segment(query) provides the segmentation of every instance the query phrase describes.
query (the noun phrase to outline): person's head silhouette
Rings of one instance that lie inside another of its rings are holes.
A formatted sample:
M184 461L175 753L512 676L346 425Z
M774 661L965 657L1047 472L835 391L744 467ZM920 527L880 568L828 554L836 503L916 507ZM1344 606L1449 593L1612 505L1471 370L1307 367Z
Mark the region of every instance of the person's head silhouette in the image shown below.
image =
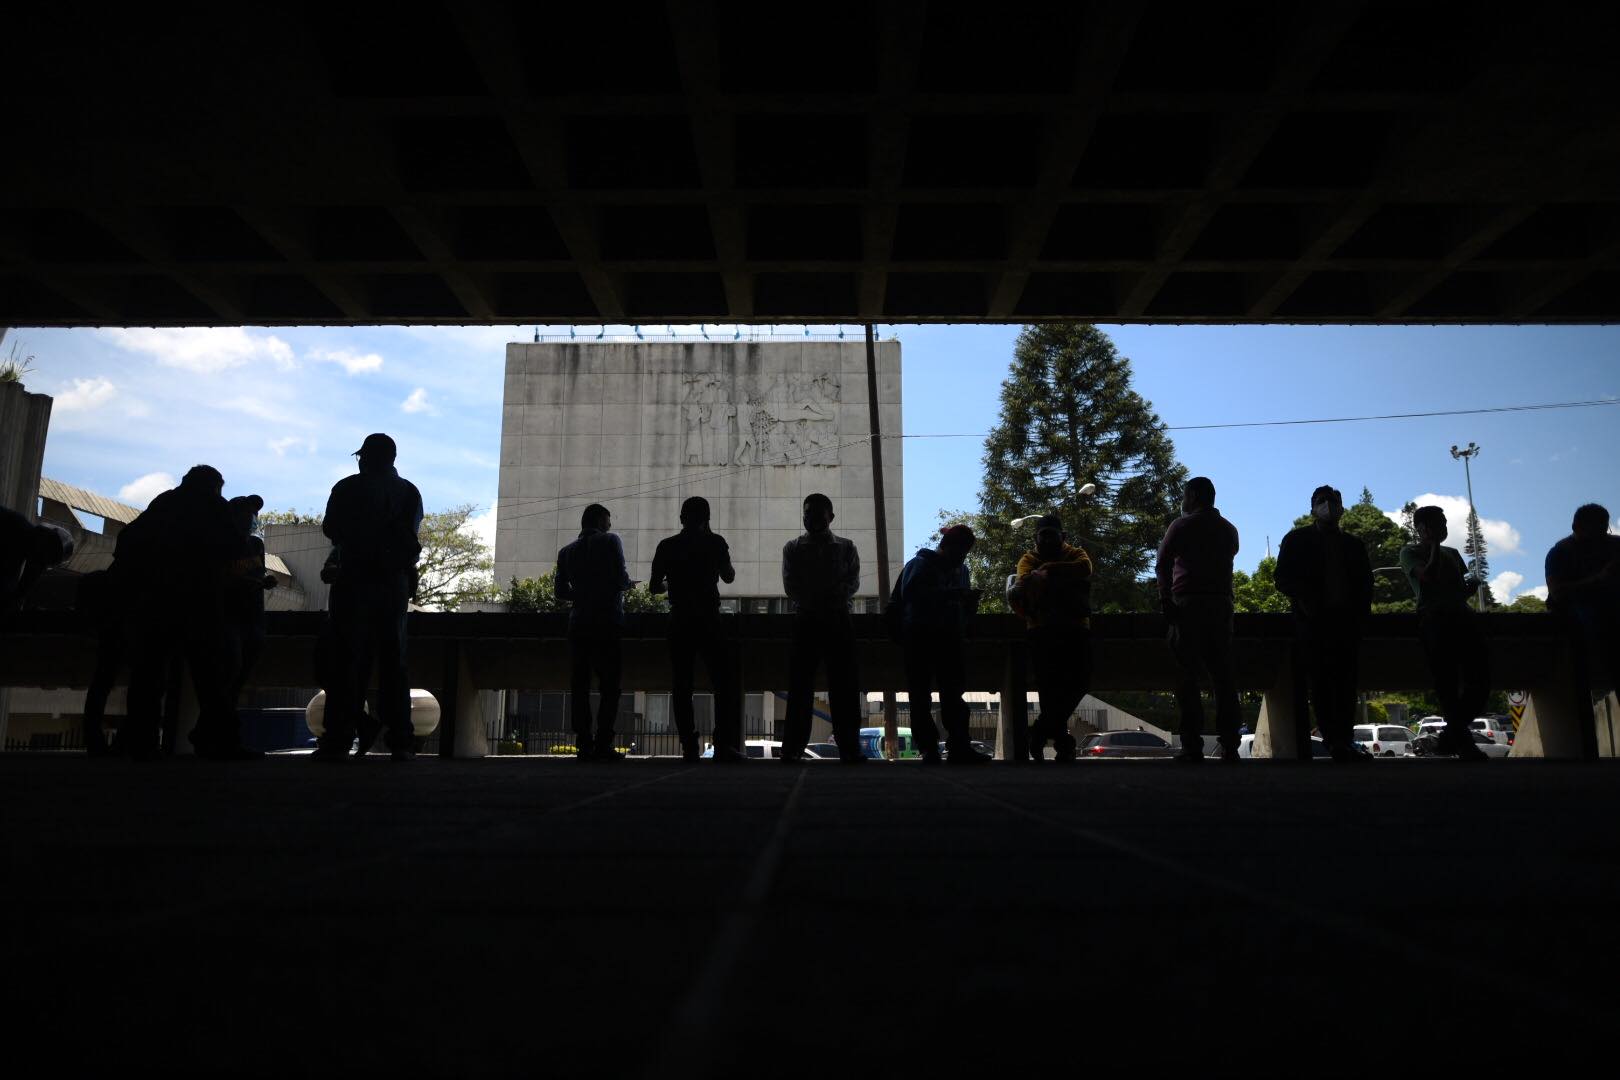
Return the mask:
M828 531L835 516L832 502L828 496L820 492L807 495L802 503L804 527L808 533L817 534Z
M195 465L181 478L180 488L189 493L220 496L224 485L224 478L217 469L208 465Z
M595 530L605 532L611 530L611 513L605 506L593 503L585 508L581 516L581 531L588 531Z
M711 515L710 505L706 499L700 496L693 496L688 498L683 502L680 512L680 521L683 527L689 529L705 529L709 526Z
M1314 490L1311 497L1312 515L1318 527L1328 530L1336 530L1344 512L1341 492L1329 485L1323 485Z
M384 470L393 467L397 454L397 448L393 438L383 433L374 433L367 436L358 450L353 453L359 458L359 467L362 472Z
M1065 537L1064 528L1060 517L1054 513L1040 517L1036 523L1035 550L1037 555L1044 559L1055 558L1062 553Z
M1448 525L1443 509L1436 505L1427 505L1416 508L1413 515L1413 525L1418 543L1428 546L1442 543L1448 537Z
M1191 479L1185 484L1182 500L1182 511L1189 514L1213 507L1215 500L1215 486L1209 478L1200 476Z
M961 565L976 542L976 538L970 527L964 524L957 524L949 527L942 532L938 550L940 555L944 559L947 566L953 567Z
M1587 540L1602 536L1608 532L1610 520L1609 511L1600 504L1590 503L1580 507L1575 511L1572 522L1572 532L1578 539Z

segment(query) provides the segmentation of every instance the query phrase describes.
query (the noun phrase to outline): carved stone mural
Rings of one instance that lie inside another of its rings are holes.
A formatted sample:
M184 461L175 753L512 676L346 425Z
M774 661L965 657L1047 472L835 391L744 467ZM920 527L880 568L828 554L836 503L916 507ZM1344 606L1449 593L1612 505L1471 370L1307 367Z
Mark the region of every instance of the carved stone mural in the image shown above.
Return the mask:
M840 382L832 373L792 373L773 377L730 377L724 374L684 375L681 414L684 427L682 464L688 465L768 465L826 467L837 466L836 406L839 402Z

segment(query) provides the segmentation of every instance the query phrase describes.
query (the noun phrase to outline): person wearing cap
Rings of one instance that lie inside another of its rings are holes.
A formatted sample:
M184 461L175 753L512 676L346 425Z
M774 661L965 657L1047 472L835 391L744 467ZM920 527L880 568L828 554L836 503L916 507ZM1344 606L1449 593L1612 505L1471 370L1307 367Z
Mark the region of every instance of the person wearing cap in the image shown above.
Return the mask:
M178 486L155 497L145 511L121 530L115 543L115 562L128 586L118 593L128 613L133 648L127 715L119 727L115 748L138 759L156 754L161 721L172 664L183 658L189 668L199 716L188 738L198 756L224 760L247 756L222 719L230 712L226 701L229 667L223 587L230 562L237 557L241 544L222 493L224 477L212 466L198 465L187 471Z
M74 545L70 534L60 526L49 523L33 523L21 514L0 506L0 614L20 606L24 596L46 570L63 562L71 556Z
M554 581L556 598L571 602L568 627L571 661L570 705L578 758L616 763L624 758L615 745L615 728L621 690L624 611L623 594L636 584L628 576L622 542L611 530L611 512L601 504L591 504L582 512L580 536L558 551ZM590 696L593 672L600 690L593 734Z
M1310 703L1319 729L1336 762L1350 763L1363 760L1352 740L1357 702L1359 654L1363 622L1370 611L1372 596L1371 568L1365 544L1338 527L1344 511L1341 493L1330 485L1321 485L1311 494L1312 523L1289 531L1279 547L1275 578L1277 589L1289 598L1295 621L1299 653L1308 679ZM1296 717L1296 753L1302 761L1310 758L1310 740L1301 729L1305 717Z
M788 763L807 761L816 671L824 661L827 669L828 700L835 740L843 763L856 764L867 760L860 744L859 677L850 604L860 584L860 560L853 541L835 535L830 527L835 515L831 498L820 492L807 495L801 503L805 533L783 545L782 578L784 592L794 605L789 667L789 689L781 758Z
M407 761L415 758L415 738L411 721L410 690L406 675L406 613L416 587L416 567L421 548L417 535L424 515L419 490L397 473L395 441L384 433L369 434L357 452L358 472L339 481L331 491L323 519L323 532L343 553L329 601L335 636L343 662L334 695L329 690L324 731L316 752L317 759L344 760L358 731L358 756L364 754L382 727L394 760ZM375 666L380 716L366 717L363 706Z
M1215 508L1215 486L1208 477L1194 477L1183 487L1182 514L1170 524L1158 549L1156 575L1161 607L1167 621L1167 639L1179 671L1176 692L1180 715L1181 748L1176 760L1185 763L1202 762L1205 719L1199 682L1202 671L1208 669L1214 690L1217 730L1224 762L1238 762L1240 710L1231 656L1233 629L1233 563L1240 546L1237 529Z
M925 764L940 764L939 734L932 717L931 699L934 686L938 686L940 719L946 734L946 761L953 765L982 764L992 759L972 746L968 726L968 709L964 699L966 666L964 643L966 623L974 596L965 559L977 539L968 525L956 524L942 531L937 550L922 548L903 568L889 603L899 606L901 639L913 735Z
M709 501L698 495L686 499L680 510L681 532L659 541L651 564L649 591L654 594L668 592L672 613L669 625L669 646L672 680L671 705L685 760L698 761L699 749L693 702L693 668L698 654L702 656L713 687L714 712L713 759L717 762L747 762L742 750L741 705L733 648L719 605L718 581L733 582L736 576L725 539L711 530Z
M1482 715L1490 693L1489 649L1478 619L1466 602L1477 586L1457 549L1442 544L1449 532L1443 508L1431 504L1416 508L1412 519L1417 542L1403 546L1398 560L1416 599L1423 648L1446 724L1436 749L1464 760L1484 761L1487 757L1474 742L1470 724L1474 717Z
M1008 598L1014 608L1026 621L1027 647L1039 694L1040 714L1028 731L1029 760L1043 762L1046 742L1053 743L1055 761L1075 761L1076 741L1068 729L1069 719L1089 690L1091 672L1090 591L1094 565L1085 549L1068 542L1060 516L1050 513L1037 519L1034 549L1024 553L1017 563L1017 577Z

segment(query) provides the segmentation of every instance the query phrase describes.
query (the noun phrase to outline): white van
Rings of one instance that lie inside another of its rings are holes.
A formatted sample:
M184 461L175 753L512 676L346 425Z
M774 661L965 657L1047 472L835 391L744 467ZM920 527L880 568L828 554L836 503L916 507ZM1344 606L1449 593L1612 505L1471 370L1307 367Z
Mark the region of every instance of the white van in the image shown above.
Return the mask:
M1412 754L1413 733L1404 726L1387 724L1356 725L1353 729L1353 738L1375 756L1386 757L1403 757Z

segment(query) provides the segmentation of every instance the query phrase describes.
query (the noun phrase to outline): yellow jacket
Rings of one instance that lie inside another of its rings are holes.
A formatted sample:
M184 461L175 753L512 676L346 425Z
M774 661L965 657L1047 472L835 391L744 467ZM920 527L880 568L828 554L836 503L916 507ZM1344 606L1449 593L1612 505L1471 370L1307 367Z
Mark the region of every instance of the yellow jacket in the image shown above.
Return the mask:
M1023 553L1017 565L1019 591L1014 605L1030 627L1089 628L1089 598L1093 563L1083 548L1065 543L1058 558L1046 560L1033 551ZM1042 568L1047 570L1043 580L1029 576Z

